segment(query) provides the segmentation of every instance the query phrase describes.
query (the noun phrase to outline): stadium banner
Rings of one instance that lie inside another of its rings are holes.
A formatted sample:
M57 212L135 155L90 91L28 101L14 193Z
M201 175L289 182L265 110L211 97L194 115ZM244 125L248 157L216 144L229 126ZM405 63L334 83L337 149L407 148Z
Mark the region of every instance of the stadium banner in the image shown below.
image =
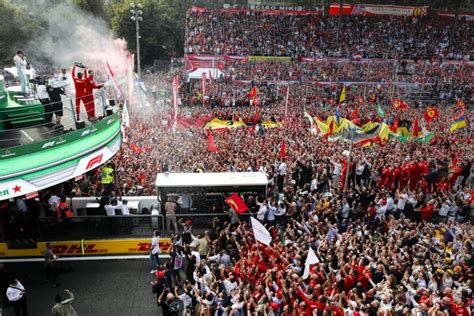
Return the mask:
M458 15L458 19L460 20L464 20L471 23L474 22L474 13L468 12L460 12ZM442 11L444 12L437 12L437 15L443 18L452 19L454 19L455 15L454 13L450 12Z
M379 5L357 4L359 5L351 4L343 4L342 15L351 15L374 16L381 16L385 15L394 16L424 16L428 14L429 8L428 6L421 6L417 7L409 6ZM336 15L336 16L340 14L340 4L331 4L329 10L329 15Z
M69 256L86 256L109 255L145 255L149 253L151 249L151 243L150 239L116 239L112 240L57 241L51 242L53 248L53 252L60 257ZM42 257L43 257L47 242L36 242L36 248L20 249L10 249L7 243L0 243L0 258ZM171 242L170 238L160 238L160 248L162 253L169 253L171 249Z
M253 11L257 11L261 12L265 14L269 14L306 15L321 14L323 9L316 7L315 9L314 7L310 8L302 6L282 5L271 5L257 4L241 5L223 4L223 8L219 10L222 12L238 12L247 13ZM197 6L192 6L190 10L194 12L202 13L211 11L211 9Z
M292 58L291 57L281 56L250 56L248 57L250 61L281 61L288 62L292 60Z

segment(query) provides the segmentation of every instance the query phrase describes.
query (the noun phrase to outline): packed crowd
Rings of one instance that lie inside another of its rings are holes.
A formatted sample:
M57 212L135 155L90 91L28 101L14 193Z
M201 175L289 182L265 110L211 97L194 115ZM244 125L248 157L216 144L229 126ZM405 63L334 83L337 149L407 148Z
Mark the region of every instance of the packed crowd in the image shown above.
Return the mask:
M386 60L382 61L358 62L322 60L318 62L290 61L237 61L225 61L225 78L233 80L278 81L298 81L302 82L313 81L331 82L346 81L386 82L398 80L400 82L432 84L444 79L465 84L470 82L473 68L469 65L462 65L444 64L437 61L404 61L400 63Z
M249 223L241 222L233 210L229 222L217 223L204 234L194 236L188 226L183 234L174 238L170 261L159 268L153 290L164 315L177 315L178 301L182 301L187 315L332 315L470 315L472 306L473 274L473 243L471 223L460 224L444 219L435 223L417 223L403 217L410 208L416 208L418 202L409 200L398 204L383 217L376 218L362 211L352 211L346 215L337 210L338 199L334 196L323 197L316 193L292 197L288 195L277 206L272 198L268 198L268 209L282 209L272 217L267 215L263 221L272 235L272 243L268 246L256 242ZM366 195L363 191L348 198L355 204L364 205L377 197Z
M473 55L470 39L471 26L466 22L460 21L457 25L453 38L449 40L449 29L446 25L446 21L436 17L408 17L386 16L377 17L345 16L338 33L339 21L338 16L267 14L258 11L240 12L229 12L217 10L210 10L205 12L195 11L188 12L186 27L185 46L185 53L203 53L237 55L252 55L322 57L352 57L356 55L371 58L430 58L435 55L453 59L462 59Z
M472 307L473 273L473 253L472 224L468 219L473 200L471 186L472 148L469 128L451 134L448 129L450 118L463 109L445 101L435 104L439 111L439 118L429 124L421 119L426 108L411 107L409 111L394 110L387 101L391 91L368 90L367 95L375 93L385 112L385 118L378 116L375 104L367 100L360 104L361 89L351 89L340 117L349 117L357 106L362 124L369 121L383 121L392 124L395 116L408 130L413 128L414 118L419 117L424 130L436 130L436 137L429 143L401 143L394 140L370 147L354 147L351 166L347 167L347 144L311 134L311 125L303 119L303 110L323 118L334 114L335 108L327 103L327 98L337 98L340 89L317 88L306 91L305 86L292 86L289 95L291 109L285 118L285 98L281 96L259 107L247 105L180 108L179 117L207 118L216 117L225 120L242 120L253 127L213 133L219 154L209 152L206 134L199 130L173 130L169 122L170 114L156 111L156 118L136 116L137 137L131 135L130 141L144 149L142 154L125 147L117 161L119 179L127 178L120 184L125 187L140 179L132 166L143 166L149 163L155 171L191 172L197 169L208 171L266 171L272 188L267 196L242 196L253 215L266 226L272 237L270 246L256 242L251 225L232 208L228 208L229 219L225 222L216 222L203 234L192 234L192 222L183 224L183 233L174 237L170 261L158 266L157 279L152 283L157 302L165 315L175 315L180 301L187 314L214 315L470 315ZM264 120L285 121L284 128L257 130L253 125ZM243 99L252 86L243 84L237 89ZM271 85L259 90L263 98L275 92ZM287 157L280 158L281 142L285 138L287 145ZM344 180L349 172L348 193L343 192ZM143 185L148 184L147 172L141 168ZM314 252L316 260L309 253Z

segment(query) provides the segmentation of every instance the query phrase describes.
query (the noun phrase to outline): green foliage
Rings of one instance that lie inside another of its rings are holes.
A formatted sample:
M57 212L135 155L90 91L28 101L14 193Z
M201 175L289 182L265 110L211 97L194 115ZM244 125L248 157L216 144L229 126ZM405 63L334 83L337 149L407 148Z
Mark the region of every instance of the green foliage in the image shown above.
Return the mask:
M139 2L143 5L143 19L140 23L140 37L141 59L143 64L152 64L155 59L159 59L168 58L174 54L181 55L183 51L184 33L184 15L175 8L169 5L168 1L162 0L143 0ZM129 45L130 51L136 51L135 21L131 21L130 4L135 1L129 0L115 5L112 21L112 27L115 34L126 39Z
M13 61L12 60L17 50L23 48L22 46L30 40L36 37L42 29L41 23L22 6L13 4L8 0L0 0L0 64L3 65L5 64L12 65Z
M90 0L74 0L74 3L85 12L88 12L95 16L103 19L106 21L110 21L111 16L111 12L106 9L104 1Z

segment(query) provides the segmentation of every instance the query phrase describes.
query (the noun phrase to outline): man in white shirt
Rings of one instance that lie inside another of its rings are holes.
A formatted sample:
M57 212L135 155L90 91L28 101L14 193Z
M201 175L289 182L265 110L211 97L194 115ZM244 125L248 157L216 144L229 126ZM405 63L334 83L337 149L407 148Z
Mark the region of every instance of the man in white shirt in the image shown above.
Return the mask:
M60 203L60 197L54 194L48 199L48 205L50 206L49 211L50 211L52 215L56 216L57 211L59 203Z
M24 287L18 279L14 279L11 283L7 289L6 294L7 297L14 307L15 313L16 316L26 316L27 312L26 291Z
M161 252L159 243L160 241L160 230L159 232L158 230L154 232L154 235L151 241L150 261L151 263L152 269L149 274L155 274L157 271L158 266L160 266L160 262L159 255Z
M26 57L20 49L16 54L13 59L13 61L17 69L17 74L19 78L20 82L21 90L22 94L25 95L27 94L28 78L26 73L26 69L27 65Z
M406 204L408 200L408 195L407 195L405 190L402 191L402 192L397 195L398 201L397 200L397 205L396 218L399 218L400 215L405 209Z
M281 160L281 161L278 168L278 173L277 182L278 192L283 192L284 180L286 175L288 171L288 169L287 164L283 161L285 160Z

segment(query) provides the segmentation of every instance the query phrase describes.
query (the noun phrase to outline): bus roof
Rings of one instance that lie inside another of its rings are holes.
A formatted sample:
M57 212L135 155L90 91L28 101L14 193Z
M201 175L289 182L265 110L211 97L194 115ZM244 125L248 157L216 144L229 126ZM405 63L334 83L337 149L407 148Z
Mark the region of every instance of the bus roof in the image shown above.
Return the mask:
M265 174L261 172L229 172L225 173L158 173L156 180L156 188L197 187L221 187L236 186L243 187L247 186L251 187L260 186L265 186L268 184L268 180Z

